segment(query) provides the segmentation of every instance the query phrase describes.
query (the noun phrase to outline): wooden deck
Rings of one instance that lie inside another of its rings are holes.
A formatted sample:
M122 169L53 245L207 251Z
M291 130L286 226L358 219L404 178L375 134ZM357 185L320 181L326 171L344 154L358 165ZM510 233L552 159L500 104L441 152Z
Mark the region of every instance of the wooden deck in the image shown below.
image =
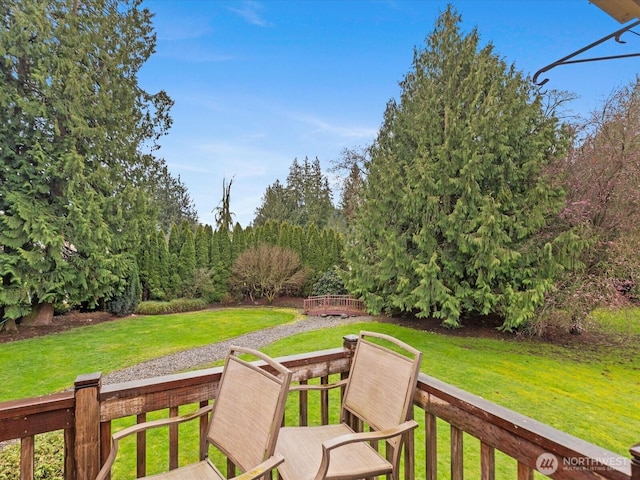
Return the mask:
M475 456L472 439L479 443L479 465L472 464L472 479L495 480L497 462L514 462L518 480L533 480L535 471L546 470L549 478L568 479L640 480L640 444L631 447L629 457L613 453L428 376L421 373L414 399L415 420L420 424L415 439L409 443L404 460L404 480L448 478L462 480L464 470L469 475L469 454ZM37 435L58 430L63 433L65 444L64 458L65 480L93 480L109 452L112 421L129 417L134 423L144 421L150 412L168 410L170 416L177 416L179 406L203 406L214 399L221 373L221 367L113 385L102 386L100 373L79 376L75 383L74 390L42 397L0 403L0 441L17 440L21 443L21 480L33 480L35 471L34 446ZM306 383L312 381L328 382L330 375L347 376L354 345L354 336L347 336L340 348L280 358L281 362L293 371L293 382ZM337 406L330 403L330 395L321 395L319 399L300 391L297 414L286 419L287 424L309 425L309 401L320 401L320 423L328 423L330 414ZM148 438L141 433L137 439L137 477L146 473ZM178 467L179 435L177 428L169 430L169 469ZM445 446L437 443L438 432L444 428L450 439ZM201 445L204 445L205 424L200 427ZM445 461L447 466L439 469L439 461ZM416 458L425 459L418 465L414 464Z
M356 316L365 314L364 302L349 295L325 295L321 296L311 296L304 300L304 313L308 315L318 316L327 315L335 315Z

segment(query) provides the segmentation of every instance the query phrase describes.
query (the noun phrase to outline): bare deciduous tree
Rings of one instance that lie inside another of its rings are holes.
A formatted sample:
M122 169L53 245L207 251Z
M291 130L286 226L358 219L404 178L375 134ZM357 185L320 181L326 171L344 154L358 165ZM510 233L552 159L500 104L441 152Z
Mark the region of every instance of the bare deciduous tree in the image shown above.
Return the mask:
M293 293L301 287L307 277L307 270L302 264L298 255L294 251L267 244L262 244L257 247L246 250L239 255L232 268L231 282L234 288L253 299L265 297L270 304L280 293Z
M637 187L640 183L640 80L618 90L605 100L602 107L591 114L591 118L584 128L585 134L582 142L569 155L565 163L565 171L567 182L567 207L565 213L572 223L586 223L592 228L596 229L603 239L613 239L637 229L639 225L640 215L640 191Z
M573 331L580 331L584 328L583 321L594 308L604 305L610 306L623 305L640 298L640 260L638 256L640 224L640 96L640 79L612 93L585 123L576 126L576 144L567 157L556 166L557 180L563 182L566 193L566 205L560 216L562 228L572 228L582 237L584 248L580 259L584 266L579 272L566 273L557 283L554 290L546 297L545 306L531 326L539 334L551 325L567 327Z

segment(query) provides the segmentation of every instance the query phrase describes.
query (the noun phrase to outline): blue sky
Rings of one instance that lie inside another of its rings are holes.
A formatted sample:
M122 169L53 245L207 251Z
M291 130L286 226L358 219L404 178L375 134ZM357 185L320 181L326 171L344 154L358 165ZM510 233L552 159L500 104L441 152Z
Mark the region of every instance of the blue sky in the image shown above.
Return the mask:
M157 51L140 72L140 85L152 93L163 88L176 103L171 113L174 122L159 151L173 175L180 176L195 203L201 223L215 225L212 211L221 200L223 178L234 178L231 193L231 209L244 228L250 224L267 186L279 179L284 183L293 159L318 158L325 171L344 148L370 145L380 126L387 101L400 95L398 83L410 71L414 48L422 48L440 12L451 2L462 16L463 29L477 27L483 43L492 42L497 54L526 74L533 75L540 68L624 27L587 0L467 0L446 2L437 0L385 1L308 0L304 1L145 0L144 5L155 13L154 22L158 42ZM640 59L635 58L557 67L540 78L550 78L546 88L572 91L580 97L572 106L576 113L585 114L597 107L615 89L632 82L639 70ZM592 50L590 57L640 52L640 38L626 32L623 46L611 41Z

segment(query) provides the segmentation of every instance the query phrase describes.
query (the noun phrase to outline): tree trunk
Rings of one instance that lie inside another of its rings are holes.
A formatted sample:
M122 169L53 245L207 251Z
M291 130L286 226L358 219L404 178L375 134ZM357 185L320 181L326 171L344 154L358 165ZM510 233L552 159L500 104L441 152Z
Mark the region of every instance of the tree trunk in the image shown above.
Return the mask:
M17 331L17 327L14 319L8 319L6 322L1 325L0 326L0 331L4 330L8 332L13 332Z
M48 325L52 324L53 318L54 309L53 304L47 303L41 303L36 306L29 314L22 318L21 324L27 326L37 326Z

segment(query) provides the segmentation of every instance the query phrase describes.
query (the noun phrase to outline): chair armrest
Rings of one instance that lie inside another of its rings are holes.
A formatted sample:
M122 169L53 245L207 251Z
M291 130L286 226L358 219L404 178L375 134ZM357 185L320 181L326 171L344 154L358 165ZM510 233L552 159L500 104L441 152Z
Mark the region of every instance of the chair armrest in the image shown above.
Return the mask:
M348 379L344 379L330 384L303 384L291 385L288 392L295 391L307 391L316 390L320 391L333 389L334 388L341 387L346 385Z
M115 461L118 449L118 443L121 439L131 435L137 433L162 426L181 423L195 419L204 415L211 411L213 405L210 404L189 414L140 423L124 429L112 435L112 444L110 452L95 480L103 480L107 478Z
M413 420L409 420L395 427L379 431L364 432L360 432L349 434L345 434L332 439L328 440L323 443L323 456L325 451L329 452L329 451L344 445L359 442L381 440L394 437L414 429L418 426L417 422Z
M409 420L395 427L379 431L365 432L359 432L341 435L335 438L323 442L322 447L322 460L315 478L316 480L325 478L329 468L330 462L331 451L337 448L350 444L360 442L365 442L385 439L394 437L405 433L414 429L419 425L413 420Z
M278 454L274 454L254 468L240 475L234 477L229 480L256 480L261 478L267 473L283 462L284 458Z

